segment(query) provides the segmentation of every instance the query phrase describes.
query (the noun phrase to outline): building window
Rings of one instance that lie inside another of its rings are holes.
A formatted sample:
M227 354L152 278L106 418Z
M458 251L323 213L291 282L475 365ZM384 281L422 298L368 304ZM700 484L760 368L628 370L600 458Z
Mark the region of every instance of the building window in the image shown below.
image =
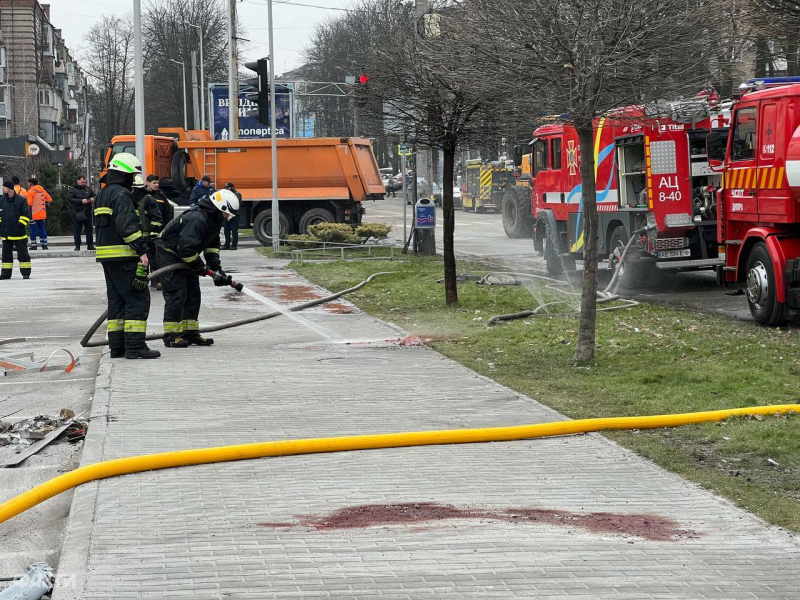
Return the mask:
M54 97L53 91L44 89L40 89L38 93L39 93L39 102L40 106L54 106Z
M7 67L6 58L6 50L5 46L0 46L0 83L6 83L6 65Z
M5 86L0 86L0 118L4 119L8 119L8 106L7 102L8 92L8 88Z

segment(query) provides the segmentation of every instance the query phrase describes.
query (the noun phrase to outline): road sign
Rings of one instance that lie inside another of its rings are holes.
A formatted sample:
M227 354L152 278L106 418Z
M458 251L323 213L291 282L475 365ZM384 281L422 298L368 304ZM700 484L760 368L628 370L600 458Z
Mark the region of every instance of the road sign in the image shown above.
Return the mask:
M412 152L412 148L410 144L402 144L398 145L398 155L401 156L411 156Z

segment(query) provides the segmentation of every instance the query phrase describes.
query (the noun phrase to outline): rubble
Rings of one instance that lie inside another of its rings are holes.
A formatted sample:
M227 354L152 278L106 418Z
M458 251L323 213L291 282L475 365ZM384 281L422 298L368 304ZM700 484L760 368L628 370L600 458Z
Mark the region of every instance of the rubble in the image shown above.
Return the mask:
M5 466L14 466L62 436L69 442L75 442L84 438L88 427L88 421L82 419L71 410L65 408L60 411L59 416L38 415L12 424L0 420L0 447L11 446L18 456L4 463L0 463L0 467Z

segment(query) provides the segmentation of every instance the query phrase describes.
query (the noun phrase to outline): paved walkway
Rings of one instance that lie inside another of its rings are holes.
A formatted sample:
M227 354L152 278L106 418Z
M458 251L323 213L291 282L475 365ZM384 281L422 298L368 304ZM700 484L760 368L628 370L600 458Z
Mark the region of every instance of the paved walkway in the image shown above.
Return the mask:
M256 460L139 474L84 485L75 494L64 542L55 599L226 598L582 598L796 598L800 577L800 545L796 539L596 435L522 442L383 450ZM137 454L256 441L377 432L522 424L563 419L560 415L423 347L325 344L295 322L282 318L217 334L213 348L167 351L160 361L113 361L103 354L83 464ZM242 251L222 258L238 268L237 278L277 298L298 300L310 290L280 263ZM307 316L343 338L381 340L399 337L397 330L343 304L329 312L318 308ZM205 285L202 320L222 322L262 309L253 300ZM160 301L154 303L151 323L160 321Z

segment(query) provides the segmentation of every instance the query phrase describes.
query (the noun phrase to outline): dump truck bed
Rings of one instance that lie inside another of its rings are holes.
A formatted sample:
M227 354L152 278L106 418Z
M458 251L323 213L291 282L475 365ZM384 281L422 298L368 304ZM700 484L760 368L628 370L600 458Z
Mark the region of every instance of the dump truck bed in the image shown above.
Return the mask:
M300 138L277 140L278 154L278 190L280 200L346 200L351 198L356 201L381 198L385 192L370 141L363 138ZM234 183L246 200L261 200L271 198L272 179L271 174L271 144L269 140L211 140L209 134L203 131L185 131L180 128L164 128L161 133L178 134L177 146L188 154L187 175L197 180L207 173L219 188L229 181Z

